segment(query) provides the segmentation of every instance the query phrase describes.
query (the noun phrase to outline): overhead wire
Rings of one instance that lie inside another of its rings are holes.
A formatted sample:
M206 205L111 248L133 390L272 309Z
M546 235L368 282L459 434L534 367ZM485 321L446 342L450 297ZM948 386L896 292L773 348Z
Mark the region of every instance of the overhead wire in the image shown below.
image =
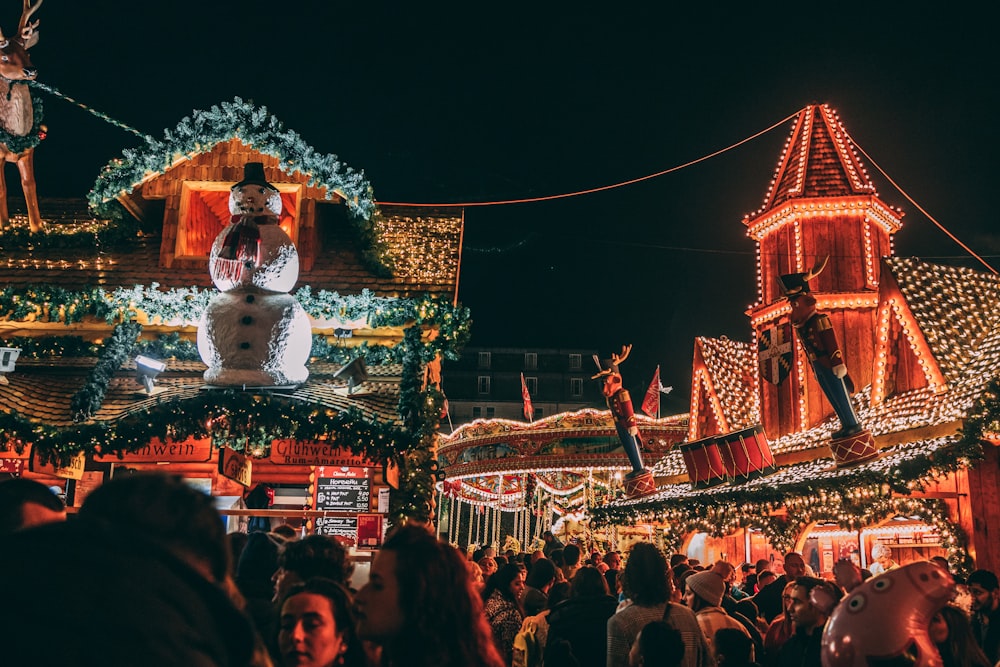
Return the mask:
M995 275L1000 275L1000 273L980 256L948 230L917 202L897 183L878 164L854 139L848 135L852 143L887 180L897 191L929 220L952 240L970 255L985 266L987 269Z
M409 203L376 201L380 205L418 207L448 208L494 206L541 202L576 197L619 188L656 178L694 165L730 151L763 135L784 124L798 115L801 109L777 122L767 128L726 147L685 163L651 174L603 186L565 193L527 198L487 201L477 201L461 203Z

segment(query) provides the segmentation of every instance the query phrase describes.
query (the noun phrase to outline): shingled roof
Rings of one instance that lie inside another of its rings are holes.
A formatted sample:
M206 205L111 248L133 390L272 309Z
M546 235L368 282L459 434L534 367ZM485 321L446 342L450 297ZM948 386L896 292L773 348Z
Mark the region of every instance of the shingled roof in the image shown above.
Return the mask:
M791 199L805 199L819 197L831 197L877 193L859 157L849 136L833 110L828 105L810 105L800 112L779 162L763 205L759 212L772 209Z
M756 390L757 378L756 356L751 343L730 340L726 337L718 338L697 337L692 371L697 380L697 394L692 396L691 410L692 432L697 418L697 405L703 404L718 412L715 419L722 432L733 432L752 426L760 421L760 400Z
M9 376L9 383L0 394L0 412L15 412L23 417L54 427L72 427L76 425L70 408L72 396L83 388L96 361L92 358L50 358L38 360L26 359L18 361L18 372ZM308 381L293 391L283 392L288 398L319 405L339 411L357 407L365 414L387 423L401 423L398 413L399 387L402 368L399 364L369 366L367 370L369 378L363 385L363 390L351 395L345 395L346 380L333 377L342 366L330 363L312 363ZM201 362L172 360L167 370L157 378L157 387L163 390L152 396L146 395L136 380L134 360L124 364L110 381L101 407L88 422L113 422L147 410L166 401L183 401L197 396L208 388L202 376L206 368Z

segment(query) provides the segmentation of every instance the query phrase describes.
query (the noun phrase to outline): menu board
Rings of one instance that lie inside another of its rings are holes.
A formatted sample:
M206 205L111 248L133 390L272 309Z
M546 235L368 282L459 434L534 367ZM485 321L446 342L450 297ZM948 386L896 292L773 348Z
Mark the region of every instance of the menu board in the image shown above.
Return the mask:
M320 517L316 519L315 530L315 534L327 535L336 537L347 538L346 542L352 545L356 543L357 536L358 522L357 517Z
M366 468L338 468L324 467L323 476L317 477L315 510L345 512L370 512L371 492L371 479Z

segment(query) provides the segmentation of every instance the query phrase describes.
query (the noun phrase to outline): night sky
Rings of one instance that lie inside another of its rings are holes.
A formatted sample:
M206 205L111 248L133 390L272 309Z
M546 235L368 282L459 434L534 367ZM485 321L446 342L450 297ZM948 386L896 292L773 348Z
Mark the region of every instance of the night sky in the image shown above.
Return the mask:
M41 39L31 52L41 81L120 122L157 137L187 114L239 96L264 106L313 147L367 173L378 201L427 203L507 200L567 193L634 179L684 164L747 138L814 102L830 103L838 112L849 133L910 196L979 253L997 258L1000 244L992 202L998 141L996 65L992 23L950 2L947 15L882 9L869 4L800 3L786 7L745 3L676 10L671 3L500 3L242 2L74 2L46 0L38 12ZM467 208L460 300L474 313L473 345L596 348L605 356L625 342L636 346L623 371L627 385L640 394L659 363L663 382L677 388L664 405L665 413L686 411L694 335L750 338L744 308L754 300L754 245L745 235L742 216L760 208L792 121L712 160L628 187L542 203ZM103 165L139 142L134 136L62 100L45 96L48 136L35 153L40 196L85 197ZM897 254L974 265L866 161L882 199L905 210L904 229L895 236ZM4 0L0 26L14 32L19 2Z

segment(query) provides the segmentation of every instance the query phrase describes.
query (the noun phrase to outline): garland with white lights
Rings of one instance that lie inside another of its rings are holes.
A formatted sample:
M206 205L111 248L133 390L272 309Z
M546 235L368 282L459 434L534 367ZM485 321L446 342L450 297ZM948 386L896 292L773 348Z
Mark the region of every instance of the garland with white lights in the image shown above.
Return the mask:
M15 321L30 320L71 324L92 317L110 323L136 319L141 311L151 322L187 324L196 325L215 290L193 287L162 290L155 283L148 287L140 285L107 291L102 288L89 288L73 291L47 285L8 286L0 291L0 319ZM423 361L430 361L436 352L451 360L455 360L471 334L471 318L467 308L454 305L445 297L429 295L410 298L377 297L369 290L364 290L358 295L344 295L325 290L314 291L305 285L293 294L309 316L316 320L367 318L368 327L402 327L411 324L434 327L439 333L428 345Z
M949 521L947 504L937 499L892 497L869 499L864 502L849 501L842 496L821 499L804 497L790 498L786 514L771 512L763 505L734 506L693 503L684 508L673 508L637 516L635 520L641 522L657 521L666 523L663 533L664 544L671 550L680 550L686 535L692 532L703 532L716 537L725 537L740 529L759 528L776 550L783 552L792 550L802 530L814 522L832 524L854 531L895 516L917 517L937 530L953 570L963 576L971 571L973 562L968 552L968 539L961 527Z
M32 232L26 218L12 218L11 223L7 228L0 230L0 251L15 252L30 248L34 251L88 248L97 248L110 249L124 246L134 242L139 230L139 222L129 216L119 220L91 220L69 223L46 221L46 225L39 231Z
M309 176L309 185L326 189L328 198L333 198L333 193L342 194L360 238L363 258L369 266L383 275L391 274L392 264L373 224L375 205L370 184L362 173L340 162L336 155L319 153L303 141L300 135L288 129L266 109L237 97L231 102L224 102L207 110L195 110L172 129L165 129L162 141L147 137L142 147L122 150L122 157L114 160L102 169L88 198L93 209L100 218L118 218L121 214L116 198L131 191L150 176L163 173L180 158L193 156L209 151L217 144L237 139L261 153L277 158L281 170L289 175L298 172Z

